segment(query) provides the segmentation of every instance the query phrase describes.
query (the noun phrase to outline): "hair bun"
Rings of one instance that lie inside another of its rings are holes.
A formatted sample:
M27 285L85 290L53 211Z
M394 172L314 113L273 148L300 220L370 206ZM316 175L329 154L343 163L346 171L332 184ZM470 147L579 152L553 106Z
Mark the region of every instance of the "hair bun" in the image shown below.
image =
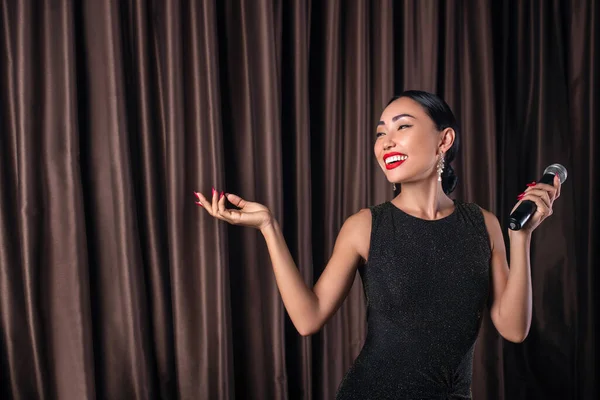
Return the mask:
M442 188L445 194L449 194L454 190L456 186L458 181L458 177L456 176L455 172L451 166L447 164L444 169L442 176Z

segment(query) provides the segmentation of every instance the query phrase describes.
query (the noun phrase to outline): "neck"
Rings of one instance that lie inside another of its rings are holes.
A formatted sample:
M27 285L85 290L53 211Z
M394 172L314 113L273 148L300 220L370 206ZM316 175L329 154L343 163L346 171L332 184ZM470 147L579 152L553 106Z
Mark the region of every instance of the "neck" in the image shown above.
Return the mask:
M402 183L401 188L401 193L392 201L404 210L420 218L435 220L444 217L452 212L453 208L453 202L443 191L441 183L437 179L437 175L435 178L413 182Z

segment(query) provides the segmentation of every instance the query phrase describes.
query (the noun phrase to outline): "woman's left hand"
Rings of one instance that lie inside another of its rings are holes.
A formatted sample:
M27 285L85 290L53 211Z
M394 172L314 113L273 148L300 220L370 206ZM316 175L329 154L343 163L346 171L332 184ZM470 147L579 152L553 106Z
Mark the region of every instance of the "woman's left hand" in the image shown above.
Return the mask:
M560 196L561 184L558 176L555 176L553 185L533 182L527 185L528 187L525 191L517 197L518 201L512 211L513 211L520 205L522 201L529 200L534 202L538 208L525 225L520 231L524 233L530 233L538 227L543 220L552 215L553 211L552 207L555 200Z

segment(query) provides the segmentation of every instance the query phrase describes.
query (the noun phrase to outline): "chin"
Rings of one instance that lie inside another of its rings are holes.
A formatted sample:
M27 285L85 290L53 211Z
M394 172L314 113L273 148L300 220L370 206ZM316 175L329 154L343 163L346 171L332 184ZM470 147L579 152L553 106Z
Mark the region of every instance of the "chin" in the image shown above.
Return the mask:
M390 174L386 175L387 179L390 183L394 183L399 184L407 182L411 180L410 177L405 174Z
M429 176L429 171L425 170L409 171L411 170L396 171L392 170L390 171L386 171L386 177L389 182L398 184L409 183L428 180ZM437 180L437 174L436 177Z

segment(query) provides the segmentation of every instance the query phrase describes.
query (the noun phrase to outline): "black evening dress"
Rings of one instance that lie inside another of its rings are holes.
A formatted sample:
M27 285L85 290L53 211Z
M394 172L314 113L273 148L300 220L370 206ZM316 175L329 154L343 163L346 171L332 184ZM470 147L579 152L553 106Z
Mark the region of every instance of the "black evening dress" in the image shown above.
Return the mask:
M473 352L489 290L489 276L491 249L482 211L476 204L454 201L455 209L449 216L438 220L424 220L405 213L390 202L371 207L372 221L370 249L367 263L359 269L367 302L368 331L363 348L339 386L336 396L337 400L400 399L471 399L471 389Z

